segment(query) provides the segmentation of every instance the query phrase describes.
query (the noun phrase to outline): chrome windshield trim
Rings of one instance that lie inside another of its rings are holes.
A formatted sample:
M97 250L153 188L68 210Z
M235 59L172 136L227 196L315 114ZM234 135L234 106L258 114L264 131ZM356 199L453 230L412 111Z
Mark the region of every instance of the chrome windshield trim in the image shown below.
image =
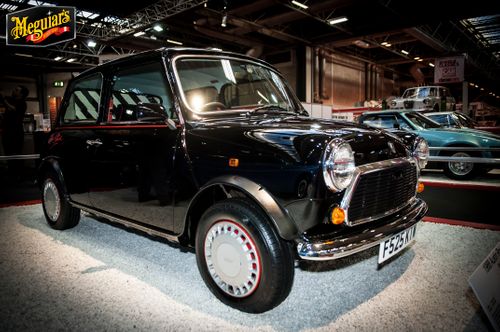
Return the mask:
M395 167L399 167L403 165L408 164L415 166L417 169L417 180L418 178L418 166L413 158L396 158L363 165L357 167L353 176L353 179L349 187L347 187L341 202L340 206L346 213L345 222L347 226L354 226L373 221L395 212L405 207L415 199L415 195L406 203L398 207L377 215L357 220L353 222L349 220L349 207L354 193L362 175L363 175Z

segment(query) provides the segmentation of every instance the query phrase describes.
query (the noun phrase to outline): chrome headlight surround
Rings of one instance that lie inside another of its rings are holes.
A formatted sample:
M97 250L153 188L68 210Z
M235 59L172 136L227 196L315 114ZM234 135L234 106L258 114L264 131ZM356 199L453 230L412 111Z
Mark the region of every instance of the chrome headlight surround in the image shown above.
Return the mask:
M341 139L338 138L331 141L326 148L323 158L323 175L325 183L329 190L335 192L342 191L350 185L353 179L356 167L355 168L354 154L350 145L350 144Z
M427 142L424 138L420 137L417 137L413 145L412 156L416 161L419 168L419 170L424 169L427 164L429 156L429 146Z

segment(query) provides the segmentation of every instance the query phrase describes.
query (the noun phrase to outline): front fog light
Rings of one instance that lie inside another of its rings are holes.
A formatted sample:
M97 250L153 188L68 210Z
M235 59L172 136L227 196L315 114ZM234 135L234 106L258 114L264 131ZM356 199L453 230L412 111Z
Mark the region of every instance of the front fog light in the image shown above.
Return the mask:
M350 185L354 175L355 169L354 154L349 144L341 139L334 139L329 144L325 152L323 163L323 174L326 185L331 190L335 192L340 191L346 188Z
M420 169L424 169L427 164L429 155L429 148L428 144L425 139L421 138L417 138L414 145L413 156L416 160Z

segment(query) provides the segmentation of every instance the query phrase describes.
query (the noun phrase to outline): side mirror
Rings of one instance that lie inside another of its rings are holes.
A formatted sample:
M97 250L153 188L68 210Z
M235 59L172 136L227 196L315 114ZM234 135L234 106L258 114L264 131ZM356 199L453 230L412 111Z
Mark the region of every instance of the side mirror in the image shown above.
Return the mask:
M160 123L167 124L169 128L173 130L177 129L177 124L173 120L169 118L168 113L163 105L154 103L141 103L137 105L137 118L139 122Z
M168 115L165 109L161 104L151 103L140 103L136 105L136 114L138 122L164 122L168 119Z

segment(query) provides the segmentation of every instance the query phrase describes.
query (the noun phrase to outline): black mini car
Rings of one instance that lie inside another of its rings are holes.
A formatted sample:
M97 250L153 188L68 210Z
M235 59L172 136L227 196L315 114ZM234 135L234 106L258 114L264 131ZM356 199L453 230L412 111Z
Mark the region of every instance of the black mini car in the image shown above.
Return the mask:
M425 165L428 153L425 140L414 137L404 140L384 131L346 122L337 122L311 118L280 74L265 62L233 53L183 48L151 51L110 62L84 72L70 82L40 166L39 180L43 198L43 210L50 227L63 230L78 225L81 210L177 243L195 248L199 271L210 290L222 301L233 307L246 312L263 312L280 304L289 294L294 278L295 259L318 260L336 259L379 245L379 263L386 261L414 239L416 224L427 211L426 203L416 197L419 172Z

